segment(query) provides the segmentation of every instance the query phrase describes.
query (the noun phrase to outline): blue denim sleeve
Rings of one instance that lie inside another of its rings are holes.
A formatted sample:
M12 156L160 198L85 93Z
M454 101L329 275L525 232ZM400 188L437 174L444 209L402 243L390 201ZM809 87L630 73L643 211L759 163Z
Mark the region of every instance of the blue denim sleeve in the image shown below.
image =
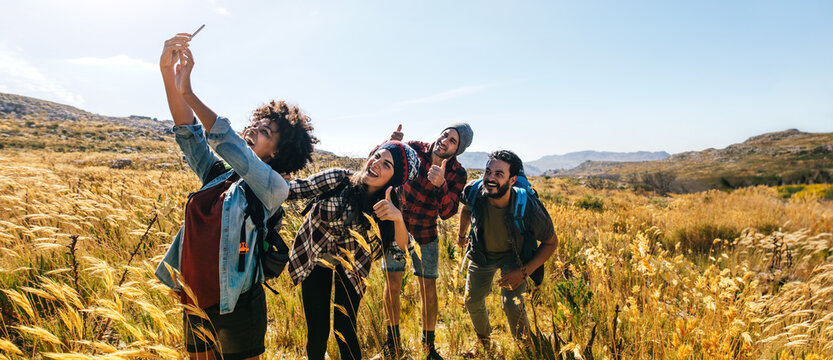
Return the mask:
M176 291L180 291L180 286L176 278L178 273L181 269L180 263L181 253L182 239L184 232L184 227L181 227L170 246L166 252L162 260L158 265L155 271L155 275L163 284Z
M231 128L229 120L223 117L218 117L207 135L209 146L240 175L272 215L288 197L289 186L286 180L258 157L238 134Z
M173 127L176 141L183 153L187 163L200 179L203 184L205 184L205 176L213 164L220 159L209 149L203 128L199 123L192 125L182 125Z

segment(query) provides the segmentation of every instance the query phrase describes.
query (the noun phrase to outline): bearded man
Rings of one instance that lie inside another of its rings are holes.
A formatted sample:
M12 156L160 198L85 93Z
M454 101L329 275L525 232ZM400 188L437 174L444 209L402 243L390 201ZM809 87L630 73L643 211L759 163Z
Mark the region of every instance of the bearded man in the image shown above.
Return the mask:
M465 304L478 339L487 349L491 348L491 329L485 298L490 292L495 273L500 270L498 284L501 289L502 308L507 318L511 334L518 340L527 338L529 324L524 304L524 293L526 289L526 278L551 257L558 245L552 220L545 208L534 196L528 196L522 219L526 229L523 233L516 227L513 211L520 189L513 187L524 167L520 158L511 151L501 150L490 154L481 181L474 180L464 188L462 202L466 205L461 212L458 244L462 247L468 246L467 254L469 261L466 283L466 294ZM530 258L523 259L519 254L530 247L534 249ZM473 191L472 186L480 186ZM470 224L473 231L468 232Z

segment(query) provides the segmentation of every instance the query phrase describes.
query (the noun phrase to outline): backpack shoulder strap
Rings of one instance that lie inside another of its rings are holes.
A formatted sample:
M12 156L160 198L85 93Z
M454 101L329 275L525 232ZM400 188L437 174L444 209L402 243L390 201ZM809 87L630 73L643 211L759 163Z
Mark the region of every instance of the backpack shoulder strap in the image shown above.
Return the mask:
M232 168L222 160L219 160L212 164L205 176L203 184L207 184L228 171Z
M481 178L473 183L470 188L466 196L466 200L467 200L466 204L470 211L473 212L474 208L475 199L482 186L483 179Z
M262 229L264 226L264 208L262 202L257 197L248 185L244 182L240 188L244 193L247 202L244 216L240 231L238 268L238 272L245 272L244 266L246 253L251 249L247 246L246 235L246 218L250 218L255 226L256 236L257 239L253 251L257 251L258 247L262 244L264 237Z
M264 224L264 220L265 216L264 207L261 201L254 193L248 185L244 182L241 188L244 192L247 204L245 212L247 216L251 218L253 222L258 228L262 228Z
M513 209L513 220L517 229L518 229L521 234L525 234L526 230L524 219L524 216L528 200L528 195L527 190L523 188L515 187L514 189L516 192L516 200Z
M268 229L274 228L280 223L281 219L285 214L283 207L279 207L275 213L267 220L266 225Z

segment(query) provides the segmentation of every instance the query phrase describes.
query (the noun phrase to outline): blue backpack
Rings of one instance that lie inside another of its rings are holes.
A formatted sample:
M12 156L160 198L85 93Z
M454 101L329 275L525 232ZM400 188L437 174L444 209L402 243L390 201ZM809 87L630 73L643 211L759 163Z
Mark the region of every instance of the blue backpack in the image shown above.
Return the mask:
M538 201L537 193L534 189L522 170L518 174L515 184L511 187L516 191L516 199L512 211L513 222L519 234L523 237L527 235L527 228L524 219L525 211L530 198L534 201ZM482 187L483 179L482 177L473 183L466 195L467 202L467 206L472 214L474 213L474 202ZM524 245L523 250L523 254L515 254L520 265L521 260L526 261L531 259L538 247L536 241L533 247ZM542 283L544 274L544 266L542 265L528 276L534 281L537 287Z

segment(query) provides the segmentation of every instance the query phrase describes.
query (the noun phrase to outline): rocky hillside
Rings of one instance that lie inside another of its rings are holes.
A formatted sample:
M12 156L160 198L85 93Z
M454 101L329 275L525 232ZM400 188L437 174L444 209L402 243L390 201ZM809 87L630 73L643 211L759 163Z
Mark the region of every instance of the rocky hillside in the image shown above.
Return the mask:
M73 163L80 165L103 165L120 168L140 169L182 167L187 165L180 164L182 155L174 140L172 131L173 121L160 121L144 116L112 117L95 114L70 106L19 95L0 93L0 149L7 151L24 151L39 150L47 152L61 152L76 159ZM358 169L362 160L354 160L318 149L314 155L315 168L338 166Z
M71 106L19 95L0 93L0 117L28 120L69 121L83 121L106 122L121 125L128 125L146 130L155 131L161 134L169 133L170 128L173 124L171 120L163 121L157 121L156 119L144 116L132 115L128 117L112 117L91 113Z
M672 191L695 191L710 188L729 188L759 184L774 185L779 184L833 182L833 133L808 133L793 129L784 131L769 133L752 137L742 143L734 144L722 149L709 149L675 154L663 160L639 162L586 162L573 169L548 174L550 175L612 178L639 183L660 174Z
M0 147L15 149L49 149L62 152L91 150L98 151L126 152L149 151L167 151L175 148L171 131L172 121L159 121L145 116L115 117L103 116L58 103L17 95L0 93Z

